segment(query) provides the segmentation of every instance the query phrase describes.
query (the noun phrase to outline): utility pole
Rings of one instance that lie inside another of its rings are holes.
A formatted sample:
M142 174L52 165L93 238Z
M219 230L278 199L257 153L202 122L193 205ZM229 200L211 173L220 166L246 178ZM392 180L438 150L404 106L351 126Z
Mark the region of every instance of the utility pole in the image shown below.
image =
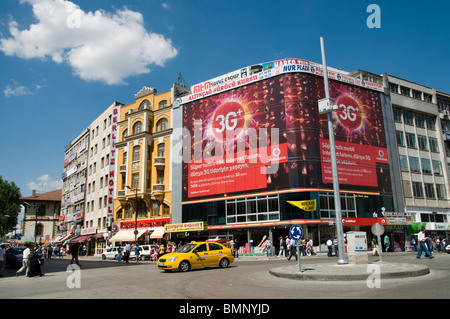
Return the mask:
M330 97L328 80L328 76L325 51L324 42L323 37L320 37L323 71L325 95L325 99L320 101L319 104L326 105L325 107L319 105L319 113L327 113L328 121L329 141L330 147L332 171L333 185L336 220L336 228L338 244L338 264L342 265L348 263L345 256L345 250L343 230L339 183L337 165L333 120L333 102Z

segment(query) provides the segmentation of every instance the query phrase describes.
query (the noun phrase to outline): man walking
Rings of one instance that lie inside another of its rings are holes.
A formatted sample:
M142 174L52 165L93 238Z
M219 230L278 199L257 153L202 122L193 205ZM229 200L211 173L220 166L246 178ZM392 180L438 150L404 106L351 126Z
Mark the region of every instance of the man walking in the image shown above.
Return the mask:
M29 247L28 247L23 251L23 255L22 266L16 273L17 278L21 272L25 270L25 275L28 276L28 272L30 268L30 263L31 251Z
M426 242L427 238L425 234L425 228L423 227L422 226L421 231L418 235L418 240L420 245L419 248L417 256L418 259L420 259L423 251L425 251L425 253L430 259L434 257L432 255L429 251L427 247Z

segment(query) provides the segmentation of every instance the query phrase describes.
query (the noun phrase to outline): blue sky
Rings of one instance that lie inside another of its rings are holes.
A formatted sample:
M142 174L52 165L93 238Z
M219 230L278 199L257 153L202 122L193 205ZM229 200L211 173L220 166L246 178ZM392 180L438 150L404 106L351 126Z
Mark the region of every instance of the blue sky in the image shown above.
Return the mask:
M76 137L114 101L127 104L133 102L135 94L144 86L155 87L161 92L169 89L180 73L189 86L249 65L284 58L300 58L321 63L320 36L324 36L328 65L348 71L362 69L378 74L387 73L449 93L450 53L448 13L450 9L449 1L380 1L376 0L332 1L307 0L285 1L224 1L89 0L0 0L0 133L2 137L0 172L4 179L15 182L20 188L23 196L29 196L33 188L42 193L61 187L65 145ZM368 28L366 21L370 14L366 9L372 3L380 7L381 28Z

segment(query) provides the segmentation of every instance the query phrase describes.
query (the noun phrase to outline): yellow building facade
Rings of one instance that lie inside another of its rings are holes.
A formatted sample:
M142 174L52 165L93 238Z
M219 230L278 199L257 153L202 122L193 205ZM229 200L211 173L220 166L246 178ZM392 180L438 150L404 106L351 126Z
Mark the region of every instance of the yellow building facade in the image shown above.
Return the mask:
M116 157L116 166L114 206L114 215L111 242L134 242L136 229L136 236L139 243L149 243L160 241L164 238L164 225L170 223L172 204L170 161L171 137L173 129L170 124L172 113L172 95L171 90L157 94L157 89L145 87L135 95L135 101L127 105L122 105L119 112L120 118L117 124Z

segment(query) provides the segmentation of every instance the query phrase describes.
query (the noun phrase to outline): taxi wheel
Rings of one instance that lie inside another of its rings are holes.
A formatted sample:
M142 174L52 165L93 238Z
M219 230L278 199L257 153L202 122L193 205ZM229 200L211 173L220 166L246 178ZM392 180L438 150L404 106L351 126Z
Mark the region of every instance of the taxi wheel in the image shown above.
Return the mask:
M190 265L188 261L182 261L179 265L179 270L183 272L186 272L190 270Z
M220 260L219 267L222 268L227 268L229 264L229 260L226 258L224 258Z

